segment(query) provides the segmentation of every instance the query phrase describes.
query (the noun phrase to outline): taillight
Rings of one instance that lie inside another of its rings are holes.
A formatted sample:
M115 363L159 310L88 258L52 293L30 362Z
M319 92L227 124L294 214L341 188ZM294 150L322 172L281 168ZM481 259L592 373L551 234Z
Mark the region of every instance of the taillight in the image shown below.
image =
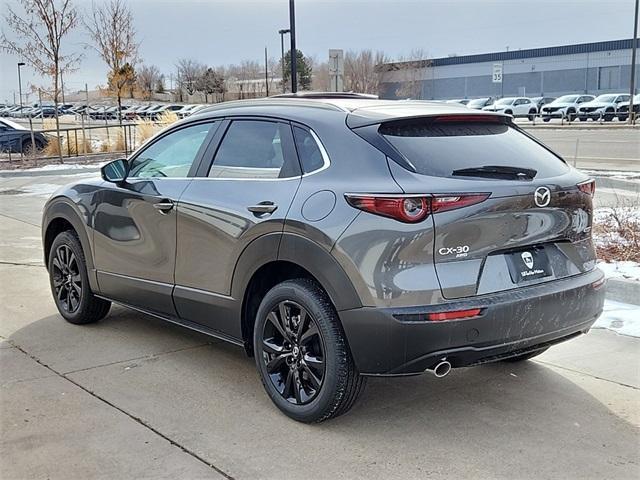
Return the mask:
M577 186L580 191L591 196L594 196L595 192L595 182L594 178L584 182L579 183Z
M363 194L346 194L345 198L350 205L363 211L395 219L405 223L416 223L425 219L429 214L453 210L482 202L490 196L487 192L480 194L451 194L423 195L385 195Z
M432 313L427 314L427 319L430 321L438 321L457 320L476 317L481 313L481 309L477 308L476 309L472 309L452 311Z
M482 193L480 194L447 195L434 195L432 199L432 209L434 213L453 210L482 202L488 198L490 194L486 193Z
M348 203L354 207L367 212L396 219L406 223L415 223L424 219L431 212L430 203L431 199L429 197L417 196L386 196L352 195L347 194L346 197Z

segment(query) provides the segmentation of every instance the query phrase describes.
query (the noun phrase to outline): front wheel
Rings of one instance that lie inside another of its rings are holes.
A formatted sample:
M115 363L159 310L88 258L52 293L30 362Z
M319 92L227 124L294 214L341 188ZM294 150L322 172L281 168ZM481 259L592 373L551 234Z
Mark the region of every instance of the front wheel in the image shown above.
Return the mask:
M253 340L256 365L266 392L281 411L294 420L307 423L318 423L345 413L352 407L364 387L366 379L358 374L353 361L336 312L326 294L315 282L307 279L294 279L278 284L265 295L258 309Z
M96 297L90 289L84 253L81 244L73 231L66 231L61 233L54 239L49 253L48 268L52 293L59 312L69 323L84 324L95 322L106 316L110 308L111 303Z

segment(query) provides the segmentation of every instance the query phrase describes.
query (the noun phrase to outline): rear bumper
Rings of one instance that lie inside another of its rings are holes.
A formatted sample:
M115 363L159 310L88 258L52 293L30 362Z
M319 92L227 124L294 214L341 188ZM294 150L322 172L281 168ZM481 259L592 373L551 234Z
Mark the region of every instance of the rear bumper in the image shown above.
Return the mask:
M586 333L602 312L605 292L602 272L596 269L588 273L551 282L471 299L421 307L385 308L372 308L366 307L339 312L357 369L364 375L410 375L422 373L445 358L455 367L463 367L499 360L549 346ZM436 322L421 320L427 313L464 309L483 308L480 316L470 319Z

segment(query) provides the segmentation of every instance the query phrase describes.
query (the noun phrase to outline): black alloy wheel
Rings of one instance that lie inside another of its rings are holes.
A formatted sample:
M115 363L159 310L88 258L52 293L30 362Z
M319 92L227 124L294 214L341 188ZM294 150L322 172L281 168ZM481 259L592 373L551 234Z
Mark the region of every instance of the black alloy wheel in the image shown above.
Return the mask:
M85 324L95 322L105 317L109 311L111 302L97 297L92 293L87 272L86 262L82 246L75 232L69 230L58 234L52 243L49 252L47 265L52 293L59 312L68 322L75 324Z
M72 314L76 312L80 306L82 295L82 279L77 258L68 245L59 245L55 251L52 263L53 269L51 273L54 290L58 303L67 313Z
M268 315L263 329L262 342L262 358L271 381L276 389L285 400L296 405L307 404L315 398L321 389L325 374L325 361L326 351L321 333L315 320L307 310L296 302L285 300L277 304Z
M318 423L344 414L352 407L363 390L367 379L359 375L348 347L338 314L324 290L312 279L298 278L285 281L274 286L264 296L256 313L256 320L253 332L253 348L257 370L266 392L276 407L292 419L307 423Z

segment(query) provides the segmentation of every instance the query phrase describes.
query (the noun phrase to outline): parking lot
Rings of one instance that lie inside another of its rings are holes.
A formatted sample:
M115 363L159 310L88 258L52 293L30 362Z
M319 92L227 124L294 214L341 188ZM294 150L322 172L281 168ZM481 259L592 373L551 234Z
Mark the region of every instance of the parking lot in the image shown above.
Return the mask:
M640 423L640 340L599 328L521 365L503 363L459 370L442 379L426 376L397 379L371 379L360 402L349 414L318 426L297 424L280 414L265 395L252 362L240 349L116 306L105 320L90 326L69 325L58 315L51 298L40 243L40 217L44 201L58 186L91 173L43 175L0 177L0 337L0 477L5 478L349 478L619 478L637 478L640 474L638 438ZM591 143L577 164L590 165L588 157L627 159L611 161L611 167L634 171L634 138L624 133L607 134L606 140L620 140L620 150L598 147L602 135L585 131L579 138ZM570 145L574 137L543 129L536 131L546 142ZM601 204L615 201L612 195L595 196ZM636 196L637 184L625 190ZM572 146L560 151L569 157Z

